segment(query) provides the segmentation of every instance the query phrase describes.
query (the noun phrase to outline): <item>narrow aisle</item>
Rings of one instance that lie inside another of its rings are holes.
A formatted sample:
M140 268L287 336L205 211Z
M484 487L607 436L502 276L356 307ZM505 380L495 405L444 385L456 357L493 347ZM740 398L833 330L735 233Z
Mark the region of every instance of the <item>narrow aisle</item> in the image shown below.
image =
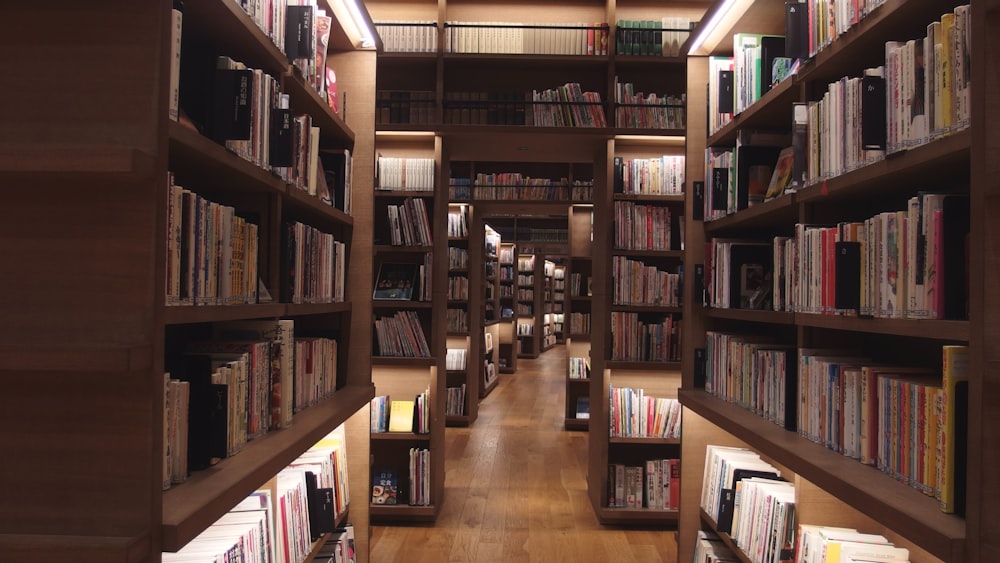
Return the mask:
M469 428L447 428L446 455L445 503L435 525L371 526L371 562L470 562L559 561L579 563L604 562L673 562L677 554L674 531L620 530L599 526L588 501L586 485L588 433L564 431L563 423L566 358L565 347L560 344L533 360L518 359L517 374L502 374L499 386L480 405L478 420Z

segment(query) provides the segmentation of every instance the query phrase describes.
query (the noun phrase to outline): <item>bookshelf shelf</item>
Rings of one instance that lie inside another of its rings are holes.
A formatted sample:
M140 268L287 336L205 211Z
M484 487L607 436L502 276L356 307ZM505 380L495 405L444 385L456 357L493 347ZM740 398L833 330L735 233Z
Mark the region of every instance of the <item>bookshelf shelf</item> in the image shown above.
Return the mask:
M707 139L706 146L731 146L735 144L737 131L741 129L768 128L775 123L790 123L790 105L798 97L798 89L793 77L788 77L765 94L760 99ZM785 20L783 15L781 21Z
M471 424L470 417L463 415L447 415L445 418L446 425L450 427L466 427Z
M171 163L178 173L185 172L198 175L199 181L205 184L223 183L227 185L239 185L239 191L273 193L286 193L288 186L284 182L255 165L228 151L223 147L189 128L176 122L170 122L168 126L169 148Z
M617 193L613 195L613 201L629 201L646 202L669 203L675 203L682 204L685 200L684 194L676 195L635 194L625 194Z
M185 30L191 29L197 37L213 37L218 44L227 46L228 55L254 68L259 68L276 77L280 77L288 68L287 58L239 5L234 3L213 1L193 3L184 7L184 16Z
M282 86L289 95L290 99L290 107L297 113L306 113L312 116L313 125L320 128L321 139L348 143L354 145L354 133L339 115L333 112L328 103L320 97L318 92L304 81L298 68L292 67L283 74Z
M604 523L614 525L663 525L677 521L679 512L675 510L662 510L642 508L618 508L604 507L599 509L599 519Z
M678 395L684 406L746 443L763 455L776 460L793 472L826 490L833 492L845 502L864 507L865 512L874 519L892 523L892 528L935 556L950 562L964 549L966 527L963 518L941 512L937 501L877 470L833 451L773 424L752 413L701 391L684 389Z
M790 325L795 323L795 317L793 313L787 312L736 309L704 308L705 316L711 318L726 319L774 324Z
M214 306L172 306L164 308L164 322L168 325L176 325L227 320L237 320L259 318L278 318L286 314L289 305L279 303L244 305Z
M795 325L857 332L876 333L937 340L963 342L968 342L970 334L969 321L927 320L872 318L844 317L828 315L794 313L794 321Z
M374 252L380 254L425 254L432 251L434 247L428 246L413 246L391 245L375 245Z
M13 145L0 145L0 177L13 181L25 177L49 177L53 180L73 178L77 180L86 179L109 181L133 181L151 177L154 169L154 159L152 155L135 148L115 145L100 146L82 145L76 146L72 145L52 146L46 145L37 147Z
M436 359L432 357L406 357L380 356L372 355L372 364L378 366L432 366L436 364Z
M315 196L309 194L303 190L289 185L287 193L287 208L298 215L307 218L314 223L328 225L332 228L339 226L354 227L354 218L337 208L325 203Z
M416 310L429 309L433 308L433 303L429 301L390 300L386 300L372 299L372 305L373 309L380 310L388 309L395 310Z
M504 67L530 68L535 67L545 69L555 65L581 68L592 67L600 69L607 66L608 58L604 56L588 55L491 54L456 53L444 53L442 57L446 64L455 65L467 65L490 64L491 68Z
M632 370L676 370L680 369L681 363L672 361L665 362L661 361L634 361L608 360L605 364L607 368L611 369Z
M740 549L729 535L723 532L719 532L717 524L703 509L700 512L701 521L713 531L727 548L734 554L741 563L753 563L751 559Z
M623 256L635 258L675 258L679 259L683 257L683 251L677 250L652 250L618 249L616 248L612 250L612 256Z
M664 438L630 437L609 437L609 443L614 444L628 444L644 446L655 445L680 445L682 441L678 438Z
M671 307L655 305L623 304L611 304L611 311L635 312L642 313L682 313L682 307Z
M739 212L719 219L704 223L705 234L717 235L737 228L742 229L758 229L785 228L797 219L798 207L794 194L780 197L748 208Z
M337 426L374 397L374 389L370 386L349 387L339 389L332 397L297 414L291 427L270 433L247 444L237 455L223 460L209 469L193 473L185 483L172 487L163 494L162 534L164 551L176 551L263 483Z
M431 437L429 434L421 434L409 432L371 432L371 440L390 441L409 441L426 442L430 441Z
M427 506L393 505L369 505L370 514L374 518L386 521L399 522L431 522L436 519L439 508L433 505Z
M432 198L434 197L434 191L414 190L392 190L376 189L374 192L374 197L381 199L382 198L404 198L409 197Z
M585 431L589 429L589 419L585 419L571 418L568 417L564 419L564 428L567 430L581 430Z

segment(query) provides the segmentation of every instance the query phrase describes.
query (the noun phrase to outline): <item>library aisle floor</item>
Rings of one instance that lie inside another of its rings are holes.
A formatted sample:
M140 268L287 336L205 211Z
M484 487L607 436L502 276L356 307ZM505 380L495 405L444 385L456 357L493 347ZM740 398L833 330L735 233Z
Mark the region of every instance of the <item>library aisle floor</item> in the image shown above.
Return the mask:
M613 562L618 563L674 562L676 558L675 531L613 529L599 526L588 500L586 486L587 433L563 430L564 381L567 360L564 346L559 345L534 360L519 359L516 375L501 375L500 385L480 404L479 419L469 428L447 428L445 503L434 525L372 526L370 557L372 563L405 562L410 563L539 561L585 563Z

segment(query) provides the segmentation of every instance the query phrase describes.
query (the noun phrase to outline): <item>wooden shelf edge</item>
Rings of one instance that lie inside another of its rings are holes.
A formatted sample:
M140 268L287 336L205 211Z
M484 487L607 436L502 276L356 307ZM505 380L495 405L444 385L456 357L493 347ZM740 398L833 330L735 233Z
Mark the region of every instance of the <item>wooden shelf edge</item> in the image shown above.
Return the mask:
M610 360L605 362L605 367L609 369L634 370L652 370L656 369L667 370L681 370L681 362L677 361L668 361L664 362L656 361L632 361Z
M73 175L77 181L83 179L75 176L82 175L111 180L115 179L136 180L151 177L154 171L155 161L153 156L133 147L110 145L105 146L82 144L80 145L47 145L35 147L19 145L0 145L0 178L6 177L17 178L22 177L59 179L66 175Z
M564 419L564 429L573 431L582 430L584 431L589 430L589 419L584 419L572 418L568 417Z
M597 512L598 519L602 524L623 525L647 525L660 526L671 523L677 523L679 519L679 510L664 510L641 508L625 508L601 507Z
M937 501L877 470L826 448L769 422L750 412L717 398L702 390L682 389L678 395L682 405L744 442L764 456L777 460L790 470L878 521L889 523L892 529L935 556L947 561L963 549L966 533L965 521L957 516L940 512Z
M370 518L372 523L383 524L389 524L399 522L432 522L436 520L439 508L435 505L427 506L393 505L371 505L370 503L369 508Z
M168 325L173 325L261 318L278 318L287 315L289 306L283 303L269 303L267 304L240 305L200 306L170 306L164 307L164 322ZM295 306L299 307L312 307L310 306Z
M431 434L421 434L410 432L370 432L370 440L389 441L431 441Z
M134 537L125 537L25 534L0 534L0 558L15 560L18 554L31 554L32 560L56 561L65 559L67 553L72 553L75 561L113 561L125 563L137 563L148 560L148 554L153 545L149 533Z
M306 210L311 213L345 226L353 226L354 222L354 217L339 209L322 201L319 197L310 194L297 186L289 185L286 193L290 202L296 204L302 209Z
M470 426L471 422L471 418L467 415L446 415L445 420L446 426L455 427L466 427Z
M372 356L372 366L380 365L385 366L404 366L427 367L433 366L436 360L432 357L405 357L383 356Z
M969 321L904 319L874 318L865 318L830 315L795 313L794 318L794 323L799 326L845 330L860 332L869 332L941 340L968 341L971 335Z
M208 469L191 474L187 482L175 486L163 493L162 539L164 551L177 551L264 482L286 466L325 435L345 421L374 397L374 386L369 384L338 389L333 396L295 416L291 427L273 432L250 442L237 454Z
M741 563L754 563L750 559L736 543L729 534L718 531L718 526L716 521L710 517L704 509L699 509L701 519L712 531L729 550L738 558Z
M654 445L681 445L681 438L640 437L610 437L608 441L611 444L631 444Z
M707 308L703 308L705 316L711 318L726 319L788 325L795 324L795 317L791 312L759 310L739 309Z

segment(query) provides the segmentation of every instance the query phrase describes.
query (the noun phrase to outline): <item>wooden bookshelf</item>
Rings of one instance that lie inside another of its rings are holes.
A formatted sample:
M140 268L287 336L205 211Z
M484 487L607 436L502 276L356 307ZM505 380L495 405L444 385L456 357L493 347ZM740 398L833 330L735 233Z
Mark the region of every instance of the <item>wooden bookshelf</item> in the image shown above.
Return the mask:
M970 274L968 320L921 320L764 311L703 309L701 298L685 288L685 348L681 400L685 407L684 454L696 457L684 463L678 559L692 557L695 529L713 529L714 523L698 509L705 444L735 445L750 448L781 467L796 486L798 523L847 526L885 535L896 544L909 548L911 561L985 561L998 555L995 549L997 510L992 508L1000 490L989 478L992 438L996 438L987 405L996 394L994 354L985 343L995 334L988 320L996 307L987 296L995 246L982 240L997 209L986 204L995 190L989 180L999 172L996 162L987 163L988 147L996 144L998 84L984 75L996 70L997 62L979 55L996 46L996 20L980 19L998 6L971 3L971 77L972 119L969 127L889 155L884 159L805 186L793 193L706 223L691 221L687 231L687 262L705 263L704 243L712 237L788 236L796 223L833 224L839 221L858 221L882 211L905 209L898 204L922 190L970 194L971 235L967 266ZM885 361L940 370L940 347L944 344L968 344L972 363L968 409L958 414L968 426L968 451L962 454L966 467L965 515L943 513L937 500L875 469L798 435L701 389L691 354L702 345L707 329L732 333L778 335L782 342L800 348L829 348L843 341ZM860 76L864 69L884 63L886 42L922 38L929 24L961 3L954 2L931 6L888 0L808 60L796 75L781 83L716 133L705 130L708 66L704 54L731 54L729 39L737 32L782 34L777 4L752 1L738 23L724 22L721 43L709 44L688 63L688 177L704 175L704 163L697 161L707 147L731 145L739 129L790 129L789 113L792 103L816 101L830 83L844 76ZM726 537L722 537L742 561L751 561Z
M131 3L116 0L73 13L30 6L6 14L12 76L34 67L48 70L0 97L5 126L0 135L0 178L12 188L0 216L12 235L3 246L4 279L11 280L2 297L8 328L3 331L4 390L0 403L11 418L0 438L5 476L19 485L6 496L0 520L0 559L29 562L74 558L91 561L160 561L161 551L177 550L340 424L351 428L351 418L373 395L367 344L350 339L352 316L367 314L365 289L353 283L371 274L361 252L371 225L324 203L168 117L171 17L170 2ZM164 440L163 374L181 353L177 334L202 335L222 321L291 318L304 336L312 331L333 335L339 345L336 392L318 405L296 413L292 427L271 431L247 443L240 452L163 490ZM259 227L258 276L274 300L244 305L167 306L168 170L176 183L211 201L228 206ZM237 3L209 0L184 7L180 108L197 122L199 90L186 71L205 63L214 69L214 54L226 54L273 77L299 113L309 113L322 130L321 145L329 149L350 149L358 161L351 178L361 186L369 180L373 126L359 109L349 127L301 79L291 75L288 60ZM351 248L344 302L297 305L280 300L286 281L279 265L287 252L281 241L284 222L298 221L330 234ZM334 48L326 62L339 72L374 62L376 53ZM351 448L351 484L367 489L367 449ZM374 96L374 81L344 78L360 108ZM366 560L368 527L362 511L351 516ZM68 80L78 85L70 104L56 94ZM200 52L199 45L209 40L219 53Z

